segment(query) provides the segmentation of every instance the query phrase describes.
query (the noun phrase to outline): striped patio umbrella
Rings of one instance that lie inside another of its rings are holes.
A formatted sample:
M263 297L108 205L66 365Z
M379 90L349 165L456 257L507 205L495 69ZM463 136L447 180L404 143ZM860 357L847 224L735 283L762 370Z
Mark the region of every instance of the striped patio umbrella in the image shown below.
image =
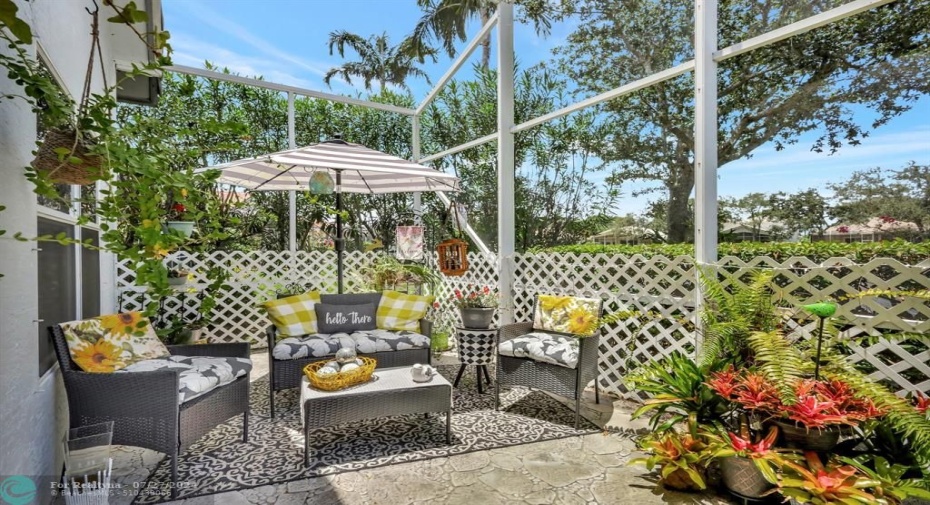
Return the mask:
M342 211L342 193L382 194L387 193L440 191L454 192L458 190L459 179L453 175L366 147L337 138L308 146L230 162L199 170L219 169L222 173L217 182L232 185L255 191L286 191L290 190L307 191L312 177L318 179L321 171L332 175L335 182L336 204L337 211ZM341 215L337 213L335 246L337 253L337 273L339 294L343 292L343 260L344 244Z

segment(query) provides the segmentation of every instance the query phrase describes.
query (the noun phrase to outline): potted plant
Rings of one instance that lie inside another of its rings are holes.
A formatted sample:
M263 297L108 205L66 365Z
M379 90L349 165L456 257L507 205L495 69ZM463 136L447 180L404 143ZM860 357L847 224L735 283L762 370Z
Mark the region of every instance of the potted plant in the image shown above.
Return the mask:
M888 504L887 495L883 496L880 482L869 478L852 465L842 465L832 460L825 465L815 451L806 451L802 462L784 461L782 467L783 473L778 483L778 492L798 504L825 505L862 503L863 504Z
M778 425L788 446L809 450L830 451L838 443L841 425L854 426L863 421L880 417L884 414L870 399L858 397L848 385L840 381L816 381L812 379L801 379L789 387L792 392L789 402L783 401L782 392L761 373L753 371L738 373L731 368L714 374L708 384L719 395L737 405L757 421Z
M26 23L15 16L15 5L11 13L13 22L0 28L0 38L10 50L0 56L0 66L4 67L8 78L22 88L21 94L13 93L4 96L0 99L19 98L26 100L37 113L42 132L35 158L26 171L26 175L36 186L36 193L55 198L55 184L63 183L83 185L108 178L111 159L107 141L116 130L116 122L113 112L117 106L115 91L121 84L109 82L102 66L104 62L97 62L96 57L100 56L100 13L98 8L88 11L91 17L91 42L83 91L78 104L62 90L50 73L27 49L33 40L31 29ZM134 2L121 6L113 2L103 3L117 15L107 18L109 22L127 24L156 57L156 61L135 68L125 76L130 78L158 70L171 61L161 53L170 51L167 32L142 33L133 25L146 21L146 13L139 10ZM102 93L91 93L93 72L100 66L105 89Z
M648 457L634 458L629 464L644 464L649 471L658 469L659 483L669 489L684 491L697 491L706 489L707 485L706 481L707 465L713 460L715 451L701 436L673 431L662 433L651 433L640 440L638 446L643 451L649 453Z
M498 291L487 286L480 287L469 284L464 291L455 288L452 301L460 310L462 323L465 328L478 329L486 329L490 327L499 302L499 296Z
M771 493L777 483L777 477L775 470L779 456L774 450L774 445L778 436L778 428L774 426L770 428L766 437L753 443L748 427L743 423L741 427L742 435L731 432L727 433L729 440L725 447L715 453L715 457L720 458L722 480L727 489L739 497L753 499L759 499Z
M190 273L188 270L178 267L176 268L169 268L168 273L168 284L174 286L182 286L186 284L188 280Z
M168 208L166 226L169 230L174 230L178 232L186 238L191 237L194 231L196 223L193 214L188 211L185 205L179 202L175 202Z
M441 305L439 301L434 301L431 309L431 313L428 319L432 322L431 345L431 349L437 358L444 352L451 348L450 339L452 332L453 323L451 315L447 309Z

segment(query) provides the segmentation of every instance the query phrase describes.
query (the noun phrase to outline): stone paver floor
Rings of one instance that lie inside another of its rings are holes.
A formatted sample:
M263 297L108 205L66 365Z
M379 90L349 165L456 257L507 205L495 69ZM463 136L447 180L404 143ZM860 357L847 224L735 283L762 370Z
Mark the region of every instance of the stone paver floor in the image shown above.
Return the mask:
M322 505L364 505L445 504L482 505L509 504L647 505L664 503L721 505L731 502L715 496L656 491L649 474L641 467L627 465L636 448L628 437L605 431L597 434L394 465L182 500L175 502L186 505L295 504ZM163 456L153 451L122 446L115 448L114 481L123 484L123 490L138 487L147 477ZM593 392L589 392L582 414L600 426L619 430L641 429L643 425L630 422L627 405L603 397L600 406L593 403ZM267 354L253 354L254 367L252 380L267 374ZM132 491L110 497L110 504L123 505L132 502Z

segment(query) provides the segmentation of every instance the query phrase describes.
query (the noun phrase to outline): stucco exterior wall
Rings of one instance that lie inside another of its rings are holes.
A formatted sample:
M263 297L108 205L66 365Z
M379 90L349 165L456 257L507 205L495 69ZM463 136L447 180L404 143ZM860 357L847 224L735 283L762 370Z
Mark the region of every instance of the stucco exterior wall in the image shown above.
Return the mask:
M56 366L42 377L38 374L37 267L36 244L0 238L0 334L0 481L10 475L22 475L37 479L50 478L60 472L62 461L61 443L67 424L67 404L61 379ZM84 8L94 8L91 0L34 0L30 2L14 0L19 7L21 16L29 22L38 43L48 58L53 71L75 99L80 97L90 49L90 17ZM30 162L35 144L36 119L29 106L20 100L3 100L0 104L0 205L7 207L0 214L0 229L6 230L6 238L18 231L29 237L36 236L36 197L21 168ZM106 12L101 12L102 50L110 84L114 77L106 33ZM39 485L36 503L48 503L51 498L50 486ZM103 89L99 58L94 72L93 91L99 92ZM16 88L0 71L0 90L6 94Z

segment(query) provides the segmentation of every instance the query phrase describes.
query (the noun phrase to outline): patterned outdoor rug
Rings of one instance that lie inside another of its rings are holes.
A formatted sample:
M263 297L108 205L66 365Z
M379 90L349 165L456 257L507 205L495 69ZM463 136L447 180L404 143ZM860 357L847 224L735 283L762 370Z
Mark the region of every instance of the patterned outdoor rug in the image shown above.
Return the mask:
M299 392L295 389L276 394L276 419L272 421L268 416L267 377L252 383L249 443L241 443L241 417L237 417L211 431L181 456L179 467L179 498L187 498L381 466L556 439L595 432L599 429L583 418L581 430L574 430L574 412L544 393L523 388L502 389L501 411L494 411L493 388L485 387L485 394L479 395L475 386L473 368L469 367L459 386L453 389L452 444L447 446L445 439L445 416L437 413L426 419L422 414L376 419L318 430L314 436L309 469L303 466L303 436L298 404ZM145 504L166 501L170 477L170 464L166 458L155 469L144 488L147 492L137 497L134 503ZM458 366L440 366L439 371L452 383Z

